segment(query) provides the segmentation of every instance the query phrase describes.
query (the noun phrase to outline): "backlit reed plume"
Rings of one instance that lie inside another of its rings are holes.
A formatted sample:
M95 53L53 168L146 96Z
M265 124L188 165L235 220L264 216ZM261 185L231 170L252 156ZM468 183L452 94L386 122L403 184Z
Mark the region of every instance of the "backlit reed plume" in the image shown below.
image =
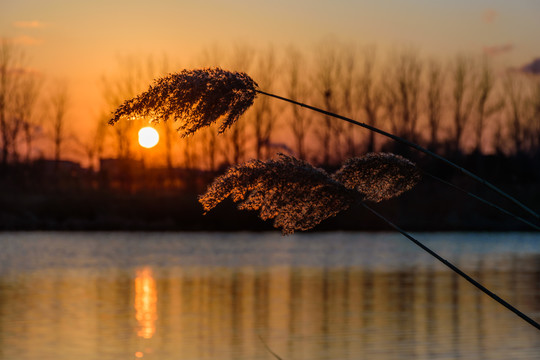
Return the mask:
M224 175L217 177L204 194L198 198L205 211L209 211L226 198L230 197L239 204L239 209L250 210L259 210L259 215L263 220L274 219L274 227L282 229L283 234L289 234L297 230L304 231L312 228L324 220L348 208L356 201L366 200L377 202L397 196L415 185L420 177L413 164L400 156L387 153L383 154L369 154L365 157L350 159L334 177L323 170L315 167L306 162L287 155L280 154L278 158L265 161L255 160L231 167ZM370 187L373 182L382 184L380 193L376 194L377 190ZM366 172L358 175L357 172Z
M259 210L261 219L274 219L274 226L282 229L282 234L290 234L297 230L309 230L324 220L348 208L358 200L363 207L392 227L418 246L483 292L540 331L540 324L492 292L480 283L367 205L367 200L377 202L397 196L414 186L421 177L413 163L397 155L384 153L382 154L369 154L363 157L348 160L338 172L332 176L304 161L281 154L277 159L264 161L254 160L230 168L224 175L217 177L204 194L198 198L205 210L209 211L226 198L230 197L239 204L239 209ZM373 191L371 187L375 183L382 183L380 196Z
M392 139L433 157L454 168L511 201L536 218L540 219L538 214L513 197L487 181L443 157L413 142L367 124L312 106L290 99L262 91L253 79L244 73L227 71L219 68L208 68L195 70L186 70L156 80L154 84L145 92L132 99L125 101L115 112L109 123L113 124L122 119L131 119L145 116L155 122L166 121L171 118L180 123L178 130L183 136L189 135L204 127L208 126L222 117L223 119L218 131L223 132L235 122L252 104L257 94L264 95L288 102L367 129L371 131ZM515 215L503 210L518 219Z
M274 219L274 226L282 229L284 234L311 229L322 221L346 209L356 201L431 255L495 300L539 330L540 324L536 322L502 299L367 205L365 201L379 201L396 196L410 189L419 180L419 174L411 162L393 154L372 154L362 158L349 160L337 173L331 176L303 161L281 154L278 159L265 161L253 160L245 164L234 166L214 181L199 199L207 212L230 195L241 209L259 210L261 219ZM155 122L171 120L180 122L179 132L185 136L211 124L221 118L220 132L226 131L252 104L257 94L273 97L359 126L392 139L433 157L451 166L510 200L537 218L538 214L490 183L443 157L405 139L371 126L334 113L260 90L255 82L245 73L231 72L215 68L213 69L187 70L159 79L145 92L134 98L123 103L115 112L109 123L113 124L122 119L146 117ZM503 209L506 213L519 218Z
M216 68L207 68L209 69L186 70L157 79L149 89L132 99L125 101L114 113L113 117L108 123L112 125L121 119L148 118L155 122L164 121L171 119L180 123L178 130L183 136L189 135L204 127L208 126L222 117L222 122L218 130L222 132L232 125L253 103L256 94L255 89L257 85L247 74L239 72L231 72Z
M387 153L371 153L361 157L357 157L347 160L340 170L333 175L334 179L340 182L347 188L356 190L362 194L364 199L369 201L378 202L397 196L406 191L410 190L420 179L420 173L414 163L398 155Z
M281 154L277 159L264 161L254 160L232 167L223 175L216 178L199 200L207 212L228 197L239 203L239 209L259 210L261 219L274 219L274 226L282 229L282 234L290 234L297 230L309 230L324 220L348 208L355 202L359 201L361 205L467 281L531 325L540 330L540 324L501 298L456 266L438 254L367 205L366 201L373 201L377 202L397 196L413 187L421 177L413 163L395 154L381 153L383 154L369 154L363 157L348 160L338 172L332 176L304 161ZM373 184L379 184L380 194L373 190Z

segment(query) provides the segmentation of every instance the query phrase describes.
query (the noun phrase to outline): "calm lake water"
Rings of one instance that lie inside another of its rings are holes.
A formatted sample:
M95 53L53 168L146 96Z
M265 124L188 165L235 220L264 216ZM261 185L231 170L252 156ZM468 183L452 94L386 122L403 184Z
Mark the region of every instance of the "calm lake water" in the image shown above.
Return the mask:
M279 233L90 233L23 232L19 233L0 233L0 359L21 360L50 359L194 359L275 359L269 349L285 360L352 359L540 359L540 332L460 278L399 234L343 233L300 234L283 238ZM518 233L424 233L415 235L436 251L534 319L540 322L540 234Z

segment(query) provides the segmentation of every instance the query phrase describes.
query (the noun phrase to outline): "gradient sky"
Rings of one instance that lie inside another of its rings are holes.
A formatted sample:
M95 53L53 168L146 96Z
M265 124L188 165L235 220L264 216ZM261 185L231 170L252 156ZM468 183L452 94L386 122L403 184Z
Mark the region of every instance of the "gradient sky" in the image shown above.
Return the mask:
M96 104L101 98L99 77L116 69L118 56L141 54L165 55L181 62L192 58L204 49L216 44L226 45L235 43L284 45L293 44L309 48L322 39L329 37L360 44L374 44L382 48L405 45L417 48L425 55L452 56L460 52L475 53L489 52L507 66L520 66L540 56L540 42L537 37L540 32L540 0L497 1L477 0L473 1L407 0L354 1L350 0L265 0L205 0L101 0L85 1L63 0L0 0L0 36L14 39L24 47L31 66L50 77L68 80L78 118L82 123L97 115Z

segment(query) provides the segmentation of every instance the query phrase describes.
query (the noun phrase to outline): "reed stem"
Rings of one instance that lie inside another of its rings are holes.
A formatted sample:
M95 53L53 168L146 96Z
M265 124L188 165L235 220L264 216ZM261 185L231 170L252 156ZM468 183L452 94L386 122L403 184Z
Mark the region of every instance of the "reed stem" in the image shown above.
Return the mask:
M540 324L535 321L501 298L481 284L457 267L442 257L418 240L406 232L363 202L361 202L361 205L389 225L408 239L445 265L453 271L462 277L480 290L527 322L538 330L540 330Z
M419 145L409 141L401 137L392 134L377 128L331 112L277 95L265 92L257 89L256 92L260 94L268 96L294 104L323 114L329 116L363 127L369 130L392 139L433 157L457 169L461 172L491 189L514 203L532 215L537 219L540 219L540 215L513 197L489 182L443 157Z
M432 178L446 185L464 193L469 196L487 205L492 207L509 216L525 224L538 231L540 231L540 226L537 225L521 217L516 215L509 211L489 201L484 199L479 196L464 189L456 185L438 177L434 175L419 169L423 174Z

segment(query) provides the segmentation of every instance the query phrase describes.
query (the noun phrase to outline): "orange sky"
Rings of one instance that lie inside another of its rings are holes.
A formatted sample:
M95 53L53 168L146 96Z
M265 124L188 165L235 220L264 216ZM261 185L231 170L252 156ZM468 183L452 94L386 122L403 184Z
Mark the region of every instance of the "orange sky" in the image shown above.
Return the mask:
M447 56L461 52L476 53L488 52L505 66L520 66L540 55L540 43L536 37L540 30L540 2L536 0L498 1L477 0L473 2L462 0L447 1L417 0L354 1L350 0L323 1L303 0L298 1L216 0L199 1L191 0L116 0L75 1L71 0L0 0L0 36L13 39L25 48L31 66L45 74L48 79L61 79L68 82L72 99L71 116L76 117L82 128L93 121L100 112L101 100L100 77L116 72L118 56L156 56L165 55L175 63L185 67L203 50L216 44L226 46L240 43L282 46L293 44L310 49L320 40L328 37L360 44L375 44L383 49L398 45L414 46L425 54Z

